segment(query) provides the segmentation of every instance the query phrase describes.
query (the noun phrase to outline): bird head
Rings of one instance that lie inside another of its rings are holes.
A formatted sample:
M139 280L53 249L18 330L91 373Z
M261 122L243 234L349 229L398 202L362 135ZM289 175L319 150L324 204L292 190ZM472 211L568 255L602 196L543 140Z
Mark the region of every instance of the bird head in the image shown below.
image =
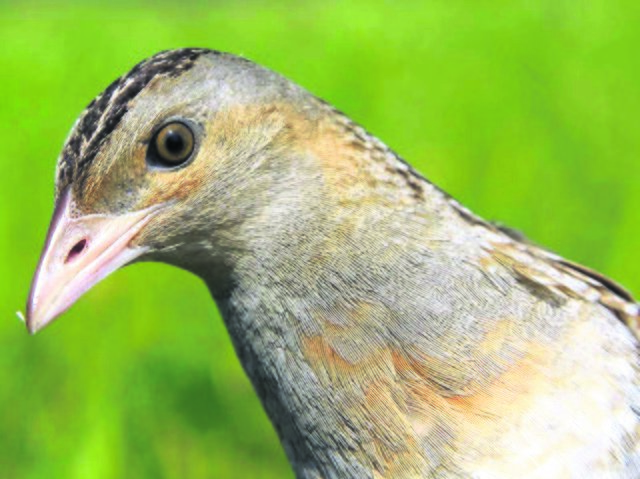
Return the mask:
M216 263L220 278L234 255L267 231L274 210L284 217L296 204L290 197L285 208L264 208L279 201L273 197L289 190L304 194L295 184L304 174L307 156L302 148L296 149L311 133L302 126L310 116L304 105L310 95L278 75L241 58L204 49L183 49L159 53L135 66L131 71L114 82L86 108L72 129L57 163L55 208L45 244L33 281L27 305L26 325L31 333L38 331L71 306L85 292L116 269L139 260L165 261L198 273L205 255L207 264Z

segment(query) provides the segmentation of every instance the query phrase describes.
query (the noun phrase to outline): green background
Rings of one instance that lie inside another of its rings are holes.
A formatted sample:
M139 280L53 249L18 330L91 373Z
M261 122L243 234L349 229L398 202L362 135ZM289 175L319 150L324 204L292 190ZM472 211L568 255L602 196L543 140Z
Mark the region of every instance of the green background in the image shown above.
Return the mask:
M282 478L293 477L275 436L236 359L223 326L203 284L186 273L163 265L143 264L120 271L89 293L53 326L30 338L13 313L23 307L51 211L54 164L64 139L79 112L106 85L144 57L164 48L202 46L239 53L281 72L337 106L381 138L427 176L484 217L498 219L564 255L603 271L639 294L640 121L640 4L637 0L539 1L444 0L420 2L212 2L53 4L0 2L0 137L2 169L0 187L0 476L4 478Z

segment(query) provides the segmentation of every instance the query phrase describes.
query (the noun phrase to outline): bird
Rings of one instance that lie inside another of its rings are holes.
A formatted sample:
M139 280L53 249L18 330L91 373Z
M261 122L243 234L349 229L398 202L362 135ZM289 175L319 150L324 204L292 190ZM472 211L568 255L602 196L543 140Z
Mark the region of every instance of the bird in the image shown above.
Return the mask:
M142 261L164 262L192 272L204 281L220 312L239 359L275 429L297 479L479 478L640 478L640 436L639 305L622 286L595 271L557 255L507 228L481 218L421 175L389 147L335 107L277 73L239 56L202 48L182 48L153 54L109 85L78 117L57 160L54 211L27 302L26 325L31 334L51 323L99 281L125 265Z

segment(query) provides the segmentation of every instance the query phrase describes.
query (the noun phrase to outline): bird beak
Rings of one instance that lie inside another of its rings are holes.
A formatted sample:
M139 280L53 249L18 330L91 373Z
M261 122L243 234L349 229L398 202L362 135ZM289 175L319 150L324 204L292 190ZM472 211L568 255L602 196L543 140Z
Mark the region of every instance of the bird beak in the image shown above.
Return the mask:
M89 215L73 218L74 204L71 192L68 188L60 197L52 217L43 251L33 279L27 304L26 326L31 335L41 329L73 305L78 298L96 284L117 269L131 262L147 250L143 247L131 247L130 242L155 214L159 206L149 208L117 216L107 215Z

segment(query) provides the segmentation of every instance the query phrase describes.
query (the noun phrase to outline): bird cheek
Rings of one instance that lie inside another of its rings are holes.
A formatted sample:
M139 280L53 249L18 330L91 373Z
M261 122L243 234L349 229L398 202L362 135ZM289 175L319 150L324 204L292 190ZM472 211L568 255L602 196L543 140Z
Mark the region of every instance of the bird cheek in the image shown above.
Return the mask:
M93 286L112 272L130 262L145 252L144 248L131 246L130 242L163 205L159 205L146 209L120 215L89 215L73 218L74 204L71 191L67 189L61 196L52 219L43 251L33 279L27 305L27 327L31 333L38 331L66 310L83 294Z

